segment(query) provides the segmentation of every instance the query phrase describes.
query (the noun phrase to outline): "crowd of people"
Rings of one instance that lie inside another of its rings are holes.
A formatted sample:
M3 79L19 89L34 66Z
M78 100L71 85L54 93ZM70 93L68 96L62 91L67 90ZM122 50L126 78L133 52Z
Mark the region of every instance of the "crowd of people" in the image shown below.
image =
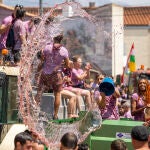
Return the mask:
M23 131L25 132L21 132L16 135L14 139L14 144L15 150L48 150L48 149L44 143L38 139L38 136L34 133L28 130ZM131 136L132 148L136 150L149 150L150 148L150 139L149 141L150 134L148 128L144 126L134 126L131 130ZM60 145L58 149L61 150L89 150L91 146L86 143L79 143L77 135L72 132L67 132L61 137L60 141ZM125 139L114 139L110 144L110 150L128 150L128 148L127 143L123 140Z
M59 109L61 96L68 100L68 118L78 117L77 111L78 113L81 109L80 104L81 97L83 97L85 101L86 110L90 110L94 102L96 102L100 110L103 119L112 119L117 120L121 118L129 118L135 120L141 121L145 121L144 114L145 108L149 107L150 98L149 97L148 88L149 84L147 80L143 79L139 80L137 93L135 93L132 95L130 100L127 100L127 87L117 85L113 88L115 88L113 95L107 96L103 92L99 92L99 87L106 75L102 74L97 74L95 78L91 79L90 74L91 65L88 61L83 68L83 61L80 55L76 55L70 58L68 50L64 47L62 43L63 39L63 34L59 34L54 37L52 43L48 43L42 51L37 52L37 56L40 62L37 68L37 72L40 72L38 77L35 77L37 89L37 93L35 97L35 101L37 105L40 105L41 98L43 93L46 89L52 89L55 97L54 106L54 110L53 119L58 119L58 111ZM33 34L37 25L40 21L40 17L34 17L27 21L24 21L25 11L24 7L21 5L16 5L12 14L8 17L4 18L0 26L0 48L1 52L5 49L10 49L10 54L8 59L16 65L18 65L20 58L22 47L26 46L28 37ZM11 28L13 28L14 33L14 37L15 43L13 47L7 47L7 37ZM108 76L111 78L113 76ZM49 21L53 21L52 19Z

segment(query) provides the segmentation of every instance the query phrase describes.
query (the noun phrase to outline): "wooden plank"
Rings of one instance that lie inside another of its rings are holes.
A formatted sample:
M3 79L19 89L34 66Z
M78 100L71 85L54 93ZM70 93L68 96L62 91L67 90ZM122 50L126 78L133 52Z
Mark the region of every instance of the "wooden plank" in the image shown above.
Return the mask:
M14 67L6 66L0 66L0 72L3 72L7 74L5 75L14 76L18 76L20 74L19 71L19 67L18 66Z

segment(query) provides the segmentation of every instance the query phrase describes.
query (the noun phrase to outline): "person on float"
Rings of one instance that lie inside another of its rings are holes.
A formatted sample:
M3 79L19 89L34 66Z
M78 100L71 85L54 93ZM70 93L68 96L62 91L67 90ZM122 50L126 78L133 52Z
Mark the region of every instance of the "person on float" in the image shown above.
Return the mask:
M54 119L58 119L58 113L60 102L60 98L63 82L62 69L61 67L63 60L68 68L69 66L69 59L68 50L60 44L63 38L63 35L61 34L56 36L53 39L53 43L48 43L45 48L41 53L41 64L39 64L41 67L41 73L38 86L37 93L35 97L35 100L38 105L40 104L40 101L45 88L51 86L53 89L54 94L55 98L54 107Z
M14 11L13 11L12 15L5 17L2 21L0 27L0 36L1 34L0 39L0 50L4 49L5 47L6 49L6 41L8 33L10 27L14 21L16 17L16 11L19 9L23 9L23 5L18 5L18 4L14 7Z
M82 64L82 60L80 56L76 55L77 56L73 56L72 61L73 59L73 67L71 71L71 75L70 76L72 84L65 87L64 89L68 90L74 93L78 96L77 101L77 107L79 112L81 110L80 105L80 96L84 96L85 97L85 101L87 110L89 110L91 106L92 100L91 102L91 98L90 91L86 89L84 89L84 80L87 78L89 78L90 74L91 65L89 63L86 65L84 70L81 68Z

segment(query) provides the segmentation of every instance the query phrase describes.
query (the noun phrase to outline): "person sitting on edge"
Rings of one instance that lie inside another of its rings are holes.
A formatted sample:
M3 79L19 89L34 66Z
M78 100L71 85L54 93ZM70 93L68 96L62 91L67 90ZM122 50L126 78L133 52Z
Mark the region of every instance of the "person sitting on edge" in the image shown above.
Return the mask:
M70 76L72 84L73 85L65 87L64 89L68 90L76 94L77 96L78 94L77 104L77 108L79 112L81 110L80 105L79 99L80 100L79 96L84 96L85 98L85 102L87 107L86 107L88 111L91 107L91 101L92 103L91 98L90 91L86 89L84 89L84 80L87 78L89 78L90 74L91 65L89 63L86 65L84 70L82 69L81 68L82 64L82 60L80 56L76 55L75 57L74 55L72 59L73 63L73 67L71 71L71 78Z

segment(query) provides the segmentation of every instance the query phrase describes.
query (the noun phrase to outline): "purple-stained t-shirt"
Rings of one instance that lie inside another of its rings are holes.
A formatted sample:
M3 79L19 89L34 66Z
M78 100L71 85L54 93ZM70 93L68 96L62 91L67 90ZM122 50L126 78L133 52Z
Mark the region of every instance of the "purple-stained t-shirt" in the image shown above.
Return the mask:
M134 119L134 116L131 115L131 111L130 110L126 112L125 113L123 116L125 118L129 118Z
M73 85L76 85L83 84L83 81L82 80L78 80L77 76L78 76L82 75L84 71L82 70L84 69L77 69L73 68L72 70L72 74L71 78Z
M135 100L136 102L136 109L139 109L145 106L144 103L143 99L141 99L143 98L137 95L139 94L135 93L132 95L132 101ZM144 110L141 112L139 112L134 115L134 120L139 121L144 121Z
M4 48L6 48L6 41L9 29L8 30L0 35L0 50ZM2 22L2 25L6 25L6 26L12 22L13 18L12 16L7 16L9 17L4 18Z
M23 23L25 27L27 37L28 36L33 34L35 30L35 26L34 25L31 27L30 27L29 23L30 25L30 20L26 21L23 22Z
M94 82L93 84L92 82L91 89L96 90L100 89L99 88L99 84L98 84Z
M117 98L112 95L110 96L106 96L105 101L106 101L106 105L104 109L101 109L102 118L104 119L117 120L119 119L119 115L118 108L116 105Z
M68 55L68 51L65 47L61 46L61 47L57 49L53 49L53 44L47 44L43 52L45 61L44 62L43 69L43 73L47 74L51 74L54 71L61 70L61 65L63 60L69 57Z
M21 49L21 44L22 44L20 36L25 36L26 34L25 26L24 25L22 20L18 19L15 21L13 28L14 30L15 43L16 41L14 48L14 50L17 50Z
M105 108L101 109L103 108L99 109L101 110L101 114L103 119L118 120L119 119L119 115L118 108L116 105L117 98L112 95L110 96L106 96L105 99L106 104ZM95 99L99 98L100 94L100 93L97 89L94 93L94 97Z

